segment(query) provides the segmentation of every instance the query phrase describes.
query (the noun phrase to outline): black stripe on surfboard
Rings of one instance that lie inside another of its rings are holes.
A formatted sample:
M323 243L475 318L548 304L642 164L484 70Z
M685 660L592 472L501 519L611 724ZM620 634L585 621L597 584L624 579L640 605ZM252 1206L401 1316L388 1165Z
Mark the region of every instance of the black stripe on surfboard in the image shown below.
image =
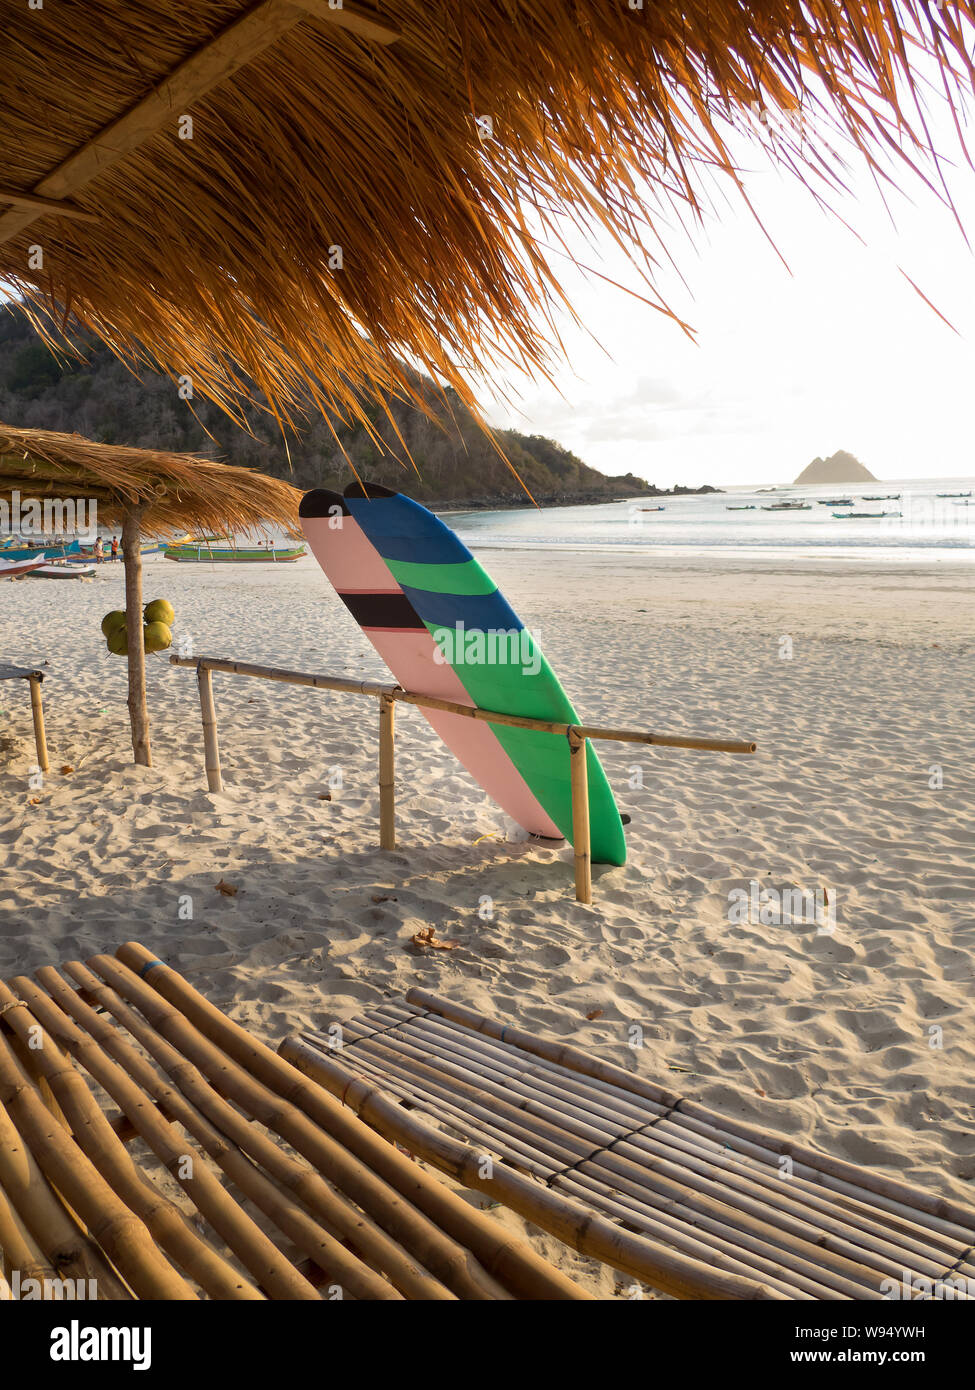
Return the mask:
M405 594L388 592L368 593L340 593L339 596L362 628L428 630Z
M350 515L349 510L342 493L320 488L308 491L303 496L299 505L299 516L305 518L328 517L339 515Z

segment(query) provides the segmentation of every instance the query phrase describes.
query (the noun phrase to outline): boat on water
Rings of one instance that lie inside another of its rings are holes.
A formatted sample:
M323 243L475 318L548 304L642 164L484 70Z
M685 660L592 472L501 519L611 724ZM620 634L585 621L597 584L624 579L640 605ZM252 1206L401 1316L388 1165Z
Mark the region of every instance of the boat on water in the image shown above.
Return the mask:
M902 512L898 511L888 511L886 512L855 512L833 513L834 519L867 519L898 518L902 517Z
M21 578L44 564L44 557L40 557L27 560L9 561L0 558L0 580Z
M667 509L661 505L660 506L639 508L641 512L662 512Z
M787 501L774 503L769 506L762 506L762 510L767 511L803 511L812 509L810 504L799 501Z
M755 510L755 504L744 504L742 505L726 505L726 510L731 511Z
M901 494L891 494L887 495L865 495L861 498L864 501L874 502L892 500L901 500Z
M967 492L953 493L939 493L935 495L940 499L971 498L973 495L972 491Z
M223 563L287 563L296 561L307 553L304 545L291 546L269 545L243 548L224 544L218 546L207 543L206 538L190 543L167 545L163 551L165 558L181 562L202 563L212 562Z
M831 506L838 506L842 507L849 506L853 506L854 502L852 498L844 498L840 499L817 499L818 505Z

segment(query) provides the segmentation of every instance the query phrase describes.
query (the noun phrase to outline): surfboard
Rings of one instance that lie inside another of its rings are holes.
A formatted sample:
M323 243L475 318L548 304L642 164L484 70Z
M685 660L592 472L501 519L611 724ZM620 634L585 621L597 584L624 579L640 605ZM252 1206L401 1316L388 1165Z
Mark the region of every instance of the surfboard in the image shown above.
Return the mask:
M403 688L473 707L571 724L581 721L541 652L537 638L522 623L483 568L450 528L420 503L374 483L354 483L343 494L319 488L305 494L299 507L302 529L314 555L351 614ZM429 723L481 787L529 834L573 841L568 741L564 737L479 721L440 711L422 710ZM586 745L592 861L623 865L627 850L621 818L599 758L591 745Z

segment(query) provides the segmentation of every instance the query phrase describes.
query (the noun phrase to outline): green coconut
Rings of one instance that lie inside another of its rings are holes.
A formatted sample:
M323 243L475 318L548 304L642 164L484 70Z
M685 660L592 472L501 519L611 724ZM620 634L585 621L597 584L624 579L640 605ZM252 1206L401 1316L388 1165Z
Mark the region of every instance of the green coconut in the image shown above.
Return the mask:
M114 628L108 635L107 640L108 649L111 653L119 655L128 655L128 637L126 628L123 626Z
M161 621L153 621L144 627L144 644L146 652L158 652L170 647L172 643L172 632L168 625Z
M159 599L149 603L144 610L144 620L147 625L160 624L170 627L175 618L175 612L171 604L166 599Z
M119 628L124 628L126 624L126 613L120 609L106 614L101 623L101 631L106 638L110 637L112 632Z

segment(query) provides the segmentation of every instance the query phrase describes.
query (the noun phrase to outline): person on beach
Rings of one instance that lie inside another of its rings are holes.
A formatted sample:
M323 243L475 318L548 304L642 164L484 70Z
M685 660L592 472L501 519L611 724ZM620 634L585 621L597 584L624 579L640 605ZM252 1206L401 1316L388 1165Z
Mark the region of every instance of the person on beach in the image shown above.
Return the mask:
M96 563L101 564L103 557L103 543L101 537L97 537L94 544L94 558Z
M111 540L111 559L113 562L118 560L118 549L119 551L118 538L114 535Z

